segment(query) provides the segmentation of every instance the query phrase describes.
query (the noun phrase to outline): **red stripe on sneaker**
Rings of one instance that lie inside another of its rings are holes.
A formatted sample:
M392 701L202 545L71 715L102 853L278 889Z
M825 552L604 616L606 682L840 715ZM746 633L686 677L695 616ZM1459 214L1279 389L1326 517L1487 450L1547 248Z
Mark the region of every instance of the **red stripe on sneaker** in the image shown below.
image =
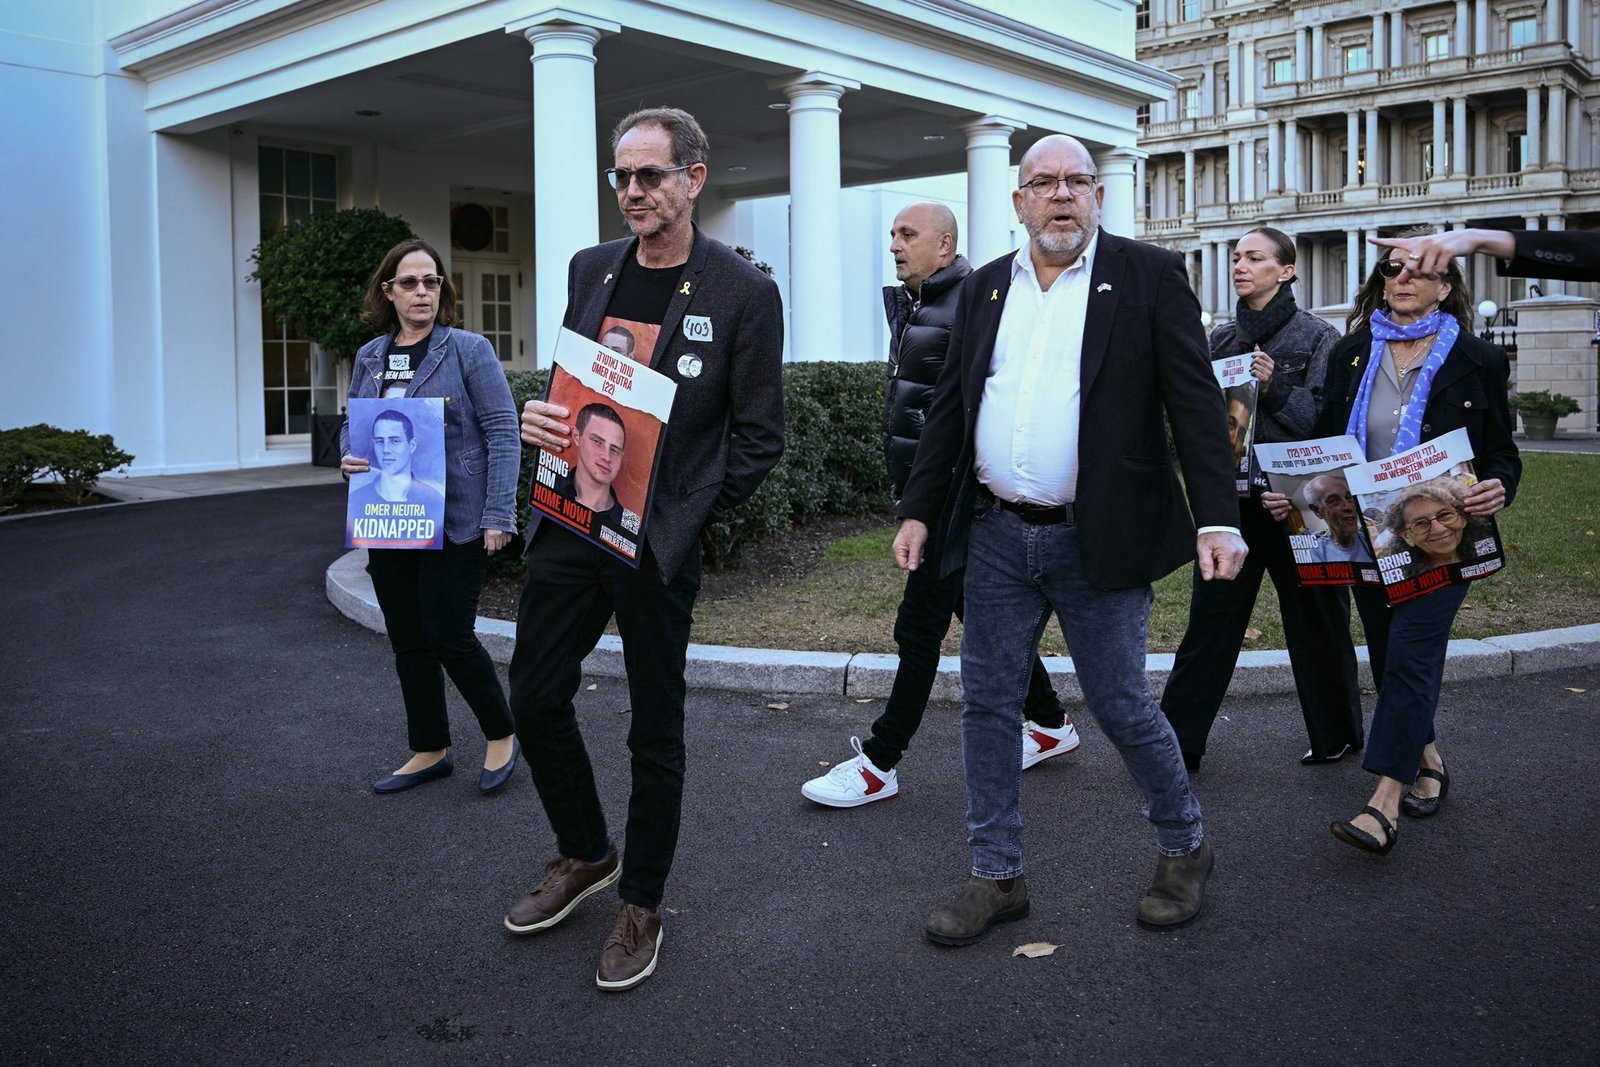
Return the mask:
M885 781L873 774L864 767L859 770L866 783L866 795L870 795L879 791L884 787Z
M1048 751L1056 746L1060 743L1060 739L1054 737L1036 730L1030 730L1029 734L1039 746L1041 751Z

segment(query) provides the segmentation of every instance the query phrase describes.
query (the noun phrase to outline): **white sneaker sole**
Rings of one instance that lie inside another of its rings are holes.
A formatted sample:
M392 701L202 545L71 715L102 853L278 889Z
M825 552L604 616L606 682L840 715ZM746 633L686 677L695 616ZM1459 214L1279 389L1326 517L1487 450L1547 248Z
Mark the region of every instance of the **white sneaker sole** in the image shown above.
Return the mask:
M541 922L523 926L515 925L508 915L504 920L505 927L511 932L517 934L526 934L550 928L562 921L586 898L602 889L615 883L620 876L620 856L618 866L607 876L574 898L566 908L550 918Z
M1077 750L1081 745L1081 737L1075 734L1073 742L1070 747L1058 746L1052 750L1038 752L1029 757L1025 756L1022 762L1022 770L1026 770L1048 760L1069 754Z
M823 806L843 809L861 806L874 802L894 798L898 793L898 786L897 782L876 792L852 799L840 799L811 792L808 784L802 786L801 793L804 798Z
M655 942L655 951L649 963L638 975L626 980L615 982L607 982L601 979L597 970L596 979L597 988L607 991L620 991L632 988L651 976L656 968L659 957L659 951L664 938L663 933L658 931Z

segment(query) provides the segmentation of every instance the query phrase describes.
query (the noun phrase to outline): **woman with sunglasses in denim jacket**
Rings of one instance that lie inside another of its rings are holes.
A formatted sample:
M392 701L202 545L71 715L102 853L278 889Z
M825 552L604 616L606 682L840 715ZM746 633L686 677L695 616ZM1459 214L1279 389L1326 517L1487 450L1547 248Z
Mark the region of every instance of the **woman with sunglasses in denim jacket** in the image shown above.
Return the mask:
M367 285L362 320L382 334L357 352L349 395L354 399L392 396L445 398L445 538L440 551L369 549L368 569L391 643L406 712L411 760L373 784L375 793L399 792L452 773L444 678L447 673L478 720L487 743L479 789L489 794L509 782L519 754L510 709L496 667L475 634L477 607L490 555L506 547L516 531L515 500L520 458L517 412L507 380L491 344L484 337L453 327L459 297L438 253L425 240L409 239L390 249ZM342 470L346 477L369 469L367 460L351 454L348 421L341 432Z
M1467 429L1478 479L1463 499L1466 517L1484 519L1510 504L1522 471L1508 405L1509 362L1505 352L1471 334L1471 298L1458 264L1452 259L1441 276L1400 278L1406 262L1400 253L1387 251L1359 292L1346 327L1351 330L1330 355L1323 408L1313 437L1351 433L1361 442L1368 460L1382 459L1459 428ZM1366 633L1370 659L1379 690L1363 764L1380 782L1360 815L1330 825L1338 840L1365 851L1387 854L1396 843L1399 813L1423 819L1438 813L1450 781L1433 729L1450 629L1470 586L1456 583L1388 608L1381 588L1356 585L1355 599ZM1263 502L1280 518L1287 513L1288 499L1279 494L1264 494ZM1401 232L1398 237L1415 237L1434 232L1426 227Z

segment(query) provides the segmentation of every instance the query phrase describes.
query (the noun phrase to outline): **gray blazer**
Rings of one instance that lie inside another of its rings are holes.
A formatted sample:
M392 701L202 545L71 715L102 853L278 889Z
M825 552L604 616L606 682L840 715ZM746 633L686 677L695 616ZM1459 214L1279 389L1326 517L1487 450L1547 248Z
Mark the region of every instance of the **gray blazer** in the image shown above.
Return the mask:
M695 228L693 246L666 313L649 366L676 381L677 388L661 450L643 532L666 582L685 564L704 527L750 496L780 459L784 445L782 374L783 325L781 301L776 284L742 257ZM586 337L596 337L626 258L635 255L637 238L629 237L585 249L574 255L569 266L567 311L562 325ZM712 337L709 341L688 338L683 327L686 314L709 319ZM540 517L536 512L528 536L530 546Z
M516 533L515 504L519 457L518 415L508 381L491 344L480 335L452 327L435 325L428 339L427 354L406 390L406 397L441 397L445 398L446 536L457 545L480 536L483 528ZM363 345L356 355L349 394L351 398L376 398L390 339L386 334ZM341 455L350 455L348 418L341 427Z

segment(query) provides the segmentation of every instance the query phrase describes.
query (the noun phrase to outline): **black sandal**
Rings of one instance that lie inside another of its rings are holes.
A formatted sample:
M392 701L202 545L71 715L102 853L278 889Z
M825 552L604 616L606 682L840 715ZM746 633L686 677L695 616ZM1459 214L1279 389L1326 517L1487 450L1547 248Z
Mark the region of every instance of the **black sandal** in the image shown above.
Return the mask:
M1447 768L1443 767L1437 771L1423 766L1417 773L1417 778L1429 778L1440 782L1440 791L1435 797L1424 797L1414 794L1409 788L1401 799L1400 807L1403 814L1416 818L1428 818L1437 814L1449 789L1450 777Z
M1361 850L1386 856L1393 848L1398 838L1398 829L1377 809L1367 805L1362 813L1373 817L1385 833L1385 840L1381 842L1374 836L1356 827L1349 821L1336 821L1329 825L1334 836L1343 842Z

